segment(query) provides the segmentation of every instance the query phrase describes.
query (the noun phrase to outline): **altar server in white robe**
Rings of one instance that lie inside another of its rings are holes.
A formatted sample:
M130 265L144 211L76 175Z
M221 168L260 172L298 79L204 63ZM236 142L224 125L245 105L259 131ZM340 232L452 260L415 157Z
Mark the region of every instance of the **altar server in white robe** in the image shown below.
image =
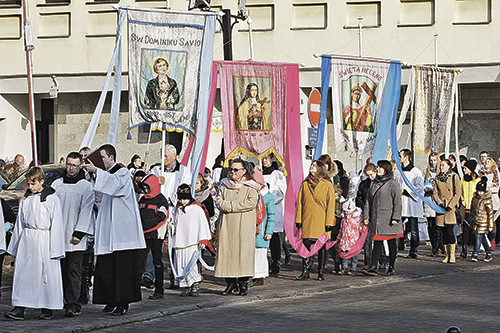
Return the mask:
M23 320L25 308L41 308L40 319L52 319L52 309L63 309L63 292L60 261L65 256L64 229L60 201L53 188L44 186L44 173L41 167L32 167L26 174L28 189L20 202L18 215L9 247L8 252L16 257L14 272L12 295L12 302L14 309L4 314L7 318Z
M171 231L172 235L172 247L175 249L174 254L174 268L176 271L176 275L183 278L176 278L175 283L184 289L180 296L194 296L198 295L200 291L199 282L201 282L202 278L197 265L193 265L184 277L181 276L186 269L190 260L195 252L199 251L205 247L204 241L209 241L211 238L209 224L205 210L191 197L191 187L186 184L181 184L176 192L178 200L174 216L173 227Z
M52 187L56 190L56 194L60 199L62 208L65 233L65 245L66 253L65 258L61 260L61 265L63 281L64 300L65 316L72 317L81 313L81 305L79 301L81 290L82 278L82 266L84 254L87 247L87 241L88 235L93 235L94 231L93 207L95 198L91 183L86 180L85 173L82 169L82 156L77 152L70 152L66 158L66 167L63 173L63 177L56 180L52 183Z
M130 303L141 301L141 292L140 288L141 272L139 261L139 250L146 247L137 203L130 174L126 168L122 167L116 163L116 151L114 146L107 144L98 148L106 170L97 169L92 163L83 165L88 172L95 173L94 190L97 194L103 194L95 226L95 254L97 258L95 267L93 301L94 304L105 304L103 312L112 314L116 316L125 314L128 310Z

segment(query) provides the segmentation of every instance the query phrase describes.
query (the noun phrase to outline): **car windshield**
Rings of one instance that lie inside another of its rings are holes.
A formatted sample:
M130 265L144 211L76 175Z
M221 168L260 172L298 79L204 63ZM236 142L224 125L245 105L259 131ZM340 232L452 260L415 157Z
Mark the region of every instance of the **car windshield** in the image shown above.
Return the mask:
M62 177L62 173L64 169L64 166L59 169L51 170L46 170L45 173L45 184L47 185L51 185L53 181L61 177ZM25 173L23 173L10 184L7 189L10 190L24 190L25 186L27 183L25 175Z

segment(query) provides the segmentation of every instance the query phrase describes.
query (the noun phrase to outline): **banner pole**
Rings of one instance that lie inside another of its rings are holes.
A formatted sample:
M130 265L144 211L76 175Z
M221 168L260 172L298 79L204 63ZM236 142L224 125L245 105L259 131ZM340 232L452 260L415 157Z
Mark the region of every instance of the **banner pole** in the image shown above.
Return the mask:
M253 43L252 28L252 24L253 22L251 18L249 17L248 16L247 22L249 29L249 35L250 53L250 59L253 60L254 60L254 50Z
M162 123L162 140L161 155L160 160L161 158L161 175L163 178L164 180L164 166L165 168L164 159L165 154L166 136L166 127L165 123ZM162 184L161 187L161 192L163 193L165 189L165 184Z

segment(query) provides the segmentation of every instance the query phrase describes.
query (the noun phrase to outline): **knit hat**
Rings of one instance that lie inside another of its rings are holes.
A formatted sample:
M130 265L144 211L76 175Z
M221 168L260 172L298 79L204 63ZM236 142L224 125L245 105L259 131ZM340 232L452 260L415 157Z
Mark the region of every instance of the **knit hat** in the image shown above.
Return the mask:
M183 199L192 199L191 192L191 186L186 184L182 184L178 186L177 191L177 196L178 200Z
M486 192L487 186L487 181L488 181L487 177L483 176L479 182L477 183L476 187L476 191L481 191Z
M464 166L468 168L470 171L475 172L475 170L477 166L477 161L476 161L472 159L465 162Z

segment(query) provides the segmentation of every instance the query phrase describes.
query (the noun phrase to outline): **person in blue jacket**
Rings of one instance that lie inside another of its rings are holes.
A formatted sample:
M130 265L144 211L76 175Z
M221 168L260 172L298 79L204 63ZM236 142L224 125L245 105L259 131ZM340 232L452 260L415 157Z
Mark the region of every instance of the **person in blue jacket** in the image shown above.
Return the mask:
M262 200L264 205L260 201L257 207L256 249L255 254L255 274L253 278L254 285L263 285L265 277L269 276L269 268L267 256L267 251L269 247L271 238L275 227L276 215L275 201L273 196L269 191L268 187L265 183L262 172L258 167L256 167L253 176L254 180L261 185L260 196L259 201ZM265 208L265 212L263 212L263 205ZM262 210L258 208L262 206Z

